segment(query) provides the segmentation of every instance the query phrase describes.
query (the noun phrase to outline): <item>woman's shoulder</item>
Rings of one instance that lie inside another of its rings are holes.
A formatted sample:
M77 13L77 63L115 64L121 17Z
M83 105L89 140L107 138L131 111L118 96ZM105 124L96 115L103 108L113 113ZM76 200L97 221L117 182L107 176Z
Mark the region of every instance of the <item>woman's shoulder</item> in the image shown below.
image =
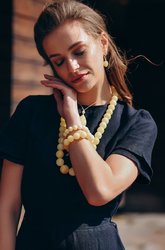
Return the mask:
M139 109L134 107L123 101L119 101L118 104L118 111L122 117L124 119L130 122L132 121L130 120L147 120L152 122L155 123L154 119L150 112L148 110L140 108Z
M157 126L150 112L144 109L137 109L131 106L124 102L120 101L118 103L117 115L120 116L120 125L118 131L116 134L117 142L114 148L113 153L121 154L129 158L134 161L137 165L139 169L141 174L140 174L138 179L146 183L149 183L152 175L151 162L152 151L154 146L157 135Z
M9 121L14 120L18 120L22 119L25 120L30 119L33 115L47 113L50 109L51 111L51 107L54 107L55 109L55 102L53 96L54 95L29 95L21 100L17 105L15 109L12 113L10 118Z
M16 109L15 111L19 110L19 111L23 110L24 111L32 111L34 109L40 109L45 107L45 108L51 105L52 104L54 104L54 100L53 95L30 95L26 97L21 100L16 107Z
M45 103L49 102L48 103L52 101L53 100L53 96L52 94L50 95L31 95L27 96L20 101L18 105L24 105L33 104L31 105L35 104L34 105L39 103L42 104L40 103Z
M120 117L120 123L123 129L129 130L132 126L133 127L139 130L141 129L143 130L144 128L149 131L152 131L156 136L157 132L157 126L155 120L149 111L145 109L139 108L141 109L138 109L130 105L125 102L121 101L119 101L117 107L118 105L118 109L117 110Z

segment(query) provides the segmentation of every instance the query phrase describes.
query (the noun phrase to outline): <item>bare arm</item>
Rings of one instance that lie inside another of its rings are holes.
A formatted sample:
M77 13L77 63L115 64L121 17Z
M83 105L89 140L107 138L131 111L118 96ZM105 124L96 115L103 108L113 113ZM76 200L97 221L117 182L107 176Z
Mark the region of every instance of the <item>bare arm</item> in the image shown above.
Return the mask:
M0 249L7 250L14 250L15 248L15 241L17 229L18 222L20 214L21 208L21 183L23 168L23 166L11 162L7 160L4 160L1 179L0 184Z
M122 155L112 154L105 162L93 148L88 141L84 139L84 140L77 141L70 144L69 150L70 156L75 173L82 190L88 201L92 205L99 206L105 204L113 199L123 191L127 189L134 181L138 174L138 170L136 166L132 161Z
M69 145L69 153L71 160L73 168L76 174L76 177L83 192L86 198L91 205L100 206L105 204L113 199L123 191L127 189L134 181L138 175L138 170L134 162L127 158L121 155L114 154L109 157L106 161L103 160L93 147L89 141L85 139L81 139L73 142ZM49 77L48 75L47 80L41 82L47 87L50 87L54 89L54 96L57 102L58 110L62 117L64 117L66 121L68 127L76 124L77 125L81 126L81 123L77 108L77 93L72 89L67 86L63 83L56 82L54 77Z

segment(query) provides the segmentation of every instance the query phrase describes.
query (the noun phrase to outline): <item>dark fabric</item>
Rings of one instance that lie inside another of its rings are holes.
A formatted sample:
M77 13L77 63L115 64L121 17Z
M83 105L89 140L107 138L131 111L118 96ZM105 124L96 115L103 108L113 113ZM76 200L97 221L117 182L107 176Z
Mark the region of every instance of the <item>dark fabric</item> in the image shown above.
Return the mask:
M28 241L30 230L28 230L28 224L33 228L40 228L42 232L46 228L52 232L54 230L54 226L58 225L58 231L63 231L63 225L69 225L70 231L66 232L66 238L71 234L71 230L73 223L74 225L73 231L84 223L88 224L96 222L100 223L106 218L111 218L115 213L122 198L122 194L117 197L112 201L105 205L96 207L88 204L75 178L68 175L62 175L56 165L56 160L55 153L57 149L58 134L60 118L57 111L53 95L48 96L30 96L21 101L12 117L0 134L0 158L5 158L16 163L24 165L22 185L22 199L26 212L25 218L28 223L21 229L21 233ZM106 159L110 154L114 153L121 154L131 159L136 163L140 173L137 181L145 183L149 183L152 177L151 160L151 155L157 132L157 128L150 114L144 110L136 110L120 100L98 146L97 150L103 159ZM108 105L101 105L99 106L93 106L86 110L87 125L91 132L94 134ZM44 238L40 234L40 230L35 230L33 237L35 238L39 237L44 247ZM65 155L65 163L70 164L68 155ZM51 233L45 232L45 238ZM36 247L35 250L42 249ZM26 249L22 246L21 250ZM113 248L117 250L122 248Z
M35 227L31 227L27 222L26 226L26 219L23 223L22 227L18 236L17 241L16 250L37 250L35 249L44 250L88 250L124 250L124 247L119 236L117 226L114 222L111 222L107 217L100 222L88 224L84 223L77 227L77 226L72 223L68 224L67 223L63 224L58 224L51 230L45 228ZM25 232L27 232L28 238L25 233ZM24 246L24 248L21 247Z

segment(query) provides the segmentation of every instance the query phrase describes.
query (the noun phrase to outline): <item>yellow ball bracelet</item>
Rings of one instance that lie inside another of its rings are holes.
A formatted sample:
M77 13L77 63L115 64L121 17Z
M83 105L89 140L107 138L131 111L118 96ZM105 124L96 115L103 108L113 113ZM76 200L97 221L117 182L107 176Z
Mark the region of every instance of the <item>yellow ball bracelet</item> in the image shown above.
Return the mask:
M94 137L88 130L88 129L87 127L86 131L85 131L81 129L78 130L71 135L67 135L69 136L65 139L64 138L63 144L65 149L67 149L70 144L71 143L75 141L81 140L82 139L86 139L90 141L92 144Z

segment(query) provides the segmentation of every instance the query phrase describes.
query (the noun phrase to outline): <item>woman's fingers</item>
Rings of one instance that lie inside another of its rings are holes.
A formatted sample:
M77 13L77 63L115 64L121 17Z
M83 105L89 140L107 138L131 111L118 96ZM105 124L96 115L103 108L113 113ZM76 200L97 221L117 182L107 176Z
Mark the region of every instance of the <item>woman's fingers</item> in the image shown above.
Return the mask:
M54 78L54 76L46 74L44 74L44 77L48 79L48 78L51 79L49 78Z
M53 87L51 88L56 87L57 83L54 81L46 80L42 80L40 81L41 83L42 84L47 87Z
M68 94L72 92L71 88L68 87L64 84L60 84L56 82L53 81L43 80L42 79L41 84L44 85L46 87L54 89L61 91L62 94L64 95Z
M45 80L41 80L41 84L45 86L45 87L52 88L54 93L54 97L57 103L58 112L63 116L64 115L65 117L66 109L71 110L72 107L73 109L73 105L75 105L77 109L77 95L76 91L57 78L57 81L55 77L47 75L43 75L45 76Z
M58 81L54 80L57 79L52 77L50 81L50 79L45 80L41 80L41 84L45 86L46 87L47 87L60 90L64 96L65 94L69 95L67 94L71 95L74 95L75 93L75 92L72 88L68 86L64 83L58 79Z
M61 91L61 87L59 86L66 86L66 85L61 79L50 75L44 74L45 80L41 80L41 84L42 84L47 87L56 88L60 89Z
M45 79L52 81L59 82L57 83L61 82L59 83L64 83L60 78L56 77L46 74L44 74Z

